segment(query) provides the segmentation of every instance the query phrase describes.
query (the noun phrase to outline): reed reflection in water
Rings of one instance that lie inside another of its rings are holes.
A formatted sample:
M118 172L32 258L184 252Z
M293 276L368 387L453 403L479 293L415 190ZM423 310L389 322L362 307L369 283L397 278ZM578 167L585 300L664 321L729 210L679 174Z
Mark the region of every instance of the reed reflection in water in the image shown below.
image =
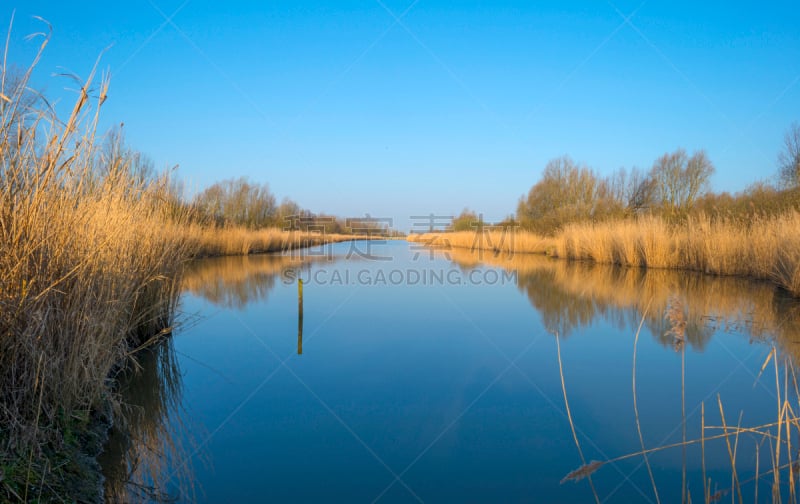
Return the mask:
M182 409L182 377L172 338L166 338L157 344L138 353L133 364L119 373L119 392L122 396L123 411L119 412L100 460L105 479L105 495L108 502L194 501L195 493L203 488L195 488L191 460L204 455L194 448L193 442L197 437L197 427L184 422L185 413ZM188 265L183 278L184 289L220 307L241 310L251 302L266 301L280 274L288 268L305 268L318 258L300 260L289 255L258 255L211 258L194 261ZM302 354L302 317L298 317L298 354Z
M166 338L149 348L139 351L135 357L135 363L120 373L118 390L122 397L123 410L115 416L115 422L103 452L99 458L105 480L105 498L107 502L132 503L136 502L193 501L195 494L192 472L192 456L198 456L192 445L193 438L187 424L183 421L182 398L182 377L171 338Z
M262 254L264 255L236 256L202 259L191 262L184 273L183 282L184 290L201 297L217 306L224 308L235 308L241 310L248 304L267 300L270 293L282 274L291 268L298 278L301 270L308 270L314 264L323 264L327 266L335 263L338 257L316 256L302 256Z
M773 339L786 351L800 357L800 302L770 283L737 277L722 277L693 272L600 265L589 262L565 261L532 254L495 254L489 251L470 251L466 249L450 249L447 254L461 267L476 267L483 264L517 272L517 285L540 314L548 331L566 338L600 318L607 320L620 330L636 328L648 304L645 325L657 340L666 347L673 345L669 318L664 316L676 302L684 310L686 342L695 350L702 350L716 331L744 333L754 339L766 341Z

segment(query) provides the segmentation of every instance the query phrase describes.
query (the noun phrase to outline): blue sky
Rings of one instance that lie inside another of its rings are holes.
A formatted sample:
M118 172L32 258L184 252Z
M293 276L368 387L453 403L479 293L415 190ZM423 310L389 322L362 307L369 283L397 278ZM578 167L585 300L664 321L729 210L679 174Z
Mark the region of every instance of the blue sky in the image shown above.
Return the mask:
M103 127L124 121L129 144L149 155L160 168L177 164L190 187L200 189L217 180L241 175L269 186L278 197L289 196L306 208L349 216L364 215L394 217L403 229L410 214L455 214L467 205L496 220L514 211L518 198L535 183L548 160L566 153L604 174L621 166L649 168L656 157L675 148L706 149L718 171L711 182L716 190L737 191L774 173L785 130L800 117L800 14L795 2L680 2L619 0L590 2L392 0L223 2L199 0L148 0L125 2L57 2L5 0L0 19L6 25L15 9L10 59L20 65L29 62L36 44L23 38L45 27L31 16L39 15L53 24L53 37L36 75L36 84L66 104L75 83L51 74L68 71L85 77L104 48L100 68L112 74L110 95L103 112Z

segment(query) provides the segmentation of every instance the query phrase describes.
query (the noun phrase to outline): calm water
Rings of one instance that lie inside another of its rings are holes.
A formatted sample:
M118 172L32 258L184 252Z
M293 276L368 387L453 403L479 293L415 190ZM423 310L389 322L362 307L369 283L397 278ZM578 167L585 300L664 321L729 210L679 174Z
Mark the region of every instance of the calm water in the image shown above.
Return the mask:
M776 378L773 363L757 381L762 365L775 344L781 364L798 343L797 307L769 285L736 279L565 263L540 257L497 257L453 250L431 253L402 241L376 244L338 244L300 260L288 256L209 259L196 262L189 270L181 308L184 325L171 341L142 358L142 369L122 389L133 408L130 437L115 436L104 460L110 494L152 498L145 489L155 481L165 483L166 493L185 502L594 502L590 480L559 482L583 464L564 405L566 393L578 442L586 462L635 455L601 466L591 480L600 502L656 501L638 437L632 381L636 342L636 397L643 440L647 449L682 441L700 439L703 421L707 438L721 433L720 398L727 425L757 426L777 420ZM693 502L703 502L702 458L714 491L732 487L731 462L724 439L708 440L703 454L699 443L654 452L648 457L661 502L680 502L684 468ZM742 432L736 446L736 471L746 501L753 502L757 445L761 474L769 470L774 447L762 436ZM299 335L297 277L304 280L304 314ZM761 477L759 500L769 500L772 474ZM132 467L136 484L124 484L124 476ZM564 383L559 372L559 344ZM778 381L783 395L783 367Z

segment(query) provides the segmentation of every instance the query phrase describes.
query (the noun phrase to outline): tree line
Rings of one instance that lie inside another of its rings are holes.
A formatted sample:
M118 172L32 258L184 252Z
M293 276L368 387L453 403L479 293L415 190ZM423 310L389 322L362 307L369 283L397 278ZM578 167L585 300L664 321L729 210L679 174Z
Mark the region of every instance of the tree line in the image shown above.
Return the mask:
M216 182L194 197L191 201L191 213L197 221L205 225L220 227L244 227L250 229L273 228L322 232L328 234L355 234L388 235L391 231L389 224L385 219L374 219L367 216L355 218L344 218L322 213L315 213L303 208L292 200L285 198L278 204L268 185L251 182L243 177Z
M540 178L518 202L516 212L498 225L516 225L539 234L551 235L571 223L604 221L629 218L643 214L658 215L671 222L678 222L692 215L702 213L715 218L740 219L744 224L757 215L766 216L800 208L800 123L794 123L785 134L783 147L778 156L777 171L772 182L755 182L739 193L711 192L709 182L716 168L704 150L691 153L678 149L657 158L649 170L621 168L605 176L565 155L548 162ZM179 184L174 182L170 197L174 213L191 215L192 220L204 225L223 227L303 229L342 234L391 234L390 226L379 219L349 219L309 211L287 197L279 203L267 184L256 183L242 177L218 181L188 200ZM134 178L144 184L162 178L165 174L157 174L149 158L126 147L121 129L110 132L100 154L102 167L127 166ZM452 231L472 230L482 217L466 207L447 227ZM98 174L98 181L109 174Z
M525 229L548 235L573 222L598 221L627 218L644 213L659 215L670 221L680 221L695 213L703 212L714 217L748 219L757 214L772 215L793 208L800 208L800 124L794 123L786 134L783 149L778 157L778 171L775 183L756 182L737 195L710 192L709 181L716 169L704 150L689 154L683 148L660 156L648 171L635 168L627 172L623 167L604 177L585 165L577 163L568 156L553 159L547 165L540 179L518 203L515 221ZM465 220L474 214L465 209L457 221L462 228Z

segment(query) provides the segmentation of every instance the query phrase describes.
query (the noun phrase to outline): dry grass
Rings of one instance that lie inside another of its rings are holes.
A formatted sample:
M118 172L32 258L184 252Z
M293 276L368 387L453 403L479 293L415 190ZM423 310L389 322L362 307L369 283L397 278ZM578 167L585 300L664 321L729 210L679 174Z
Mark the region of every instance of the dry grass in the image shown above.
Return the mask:
M552 239L521 231L503 236L497 230L488 235L491 239L477 240L475 232L421 234L409 236L409 240L421 242L440 247L463 248L515 253L544 253L561 258L636 267L690 270L719 275L733 275L773 281L795 296L800 296L800 212L792 211L773 217L755 217L745 223L735 219L713 218L703 215L691 217L683 224L671 225L659 217L644 216L634 220L623 220L598 223L569 224Z
M187 241L194 255L198 257L210 257L254 254L285 251L293 249L319 245L325 243L349 241L357 239L366 239L367 237L353 235L291 231L286 231L274 228L255 230L239 227L219 228L196 225L187 225L179 229L183 239Z
M420 243L436 247L459 249L465 249L488 251L498 254L521 253L536 253L540 254L553 253L556 242L553 238L544 237L531 233L512 230L505 231L493 230L480 233L471 231L413 234L407 236L408 241Z
M756 217L745 225L736 220L715 219L705 216L692 217L684 224L671 226L655 216L631 221L574 225L567 227L557 238L565 244L556 249L565 253L560 256L570 259L582 259L631 266L692 270L718 275L734 275L771 280L795 295L800 294L800 213L793 211L774 217Z
M94 74L82 85L70 116L60 119L45 104L38 110L26 105L26 87L36 61L13 87L4 60L0 69L0 291L0 458L9 468L0 483L0 499L33 500L68 491L58 487L58 471L68 472L71 467L54 469L48 458L68 447L71 441L63 436L66 429L85 429L90 414L114 402L108 376L135 351L169 331L179 292L177 278L191 247L180 231L184 216L175 213L167 179L144 181L136 176L131 156L120 149L101 149L95 131L100 104L106 99L107 81L95 83Z

